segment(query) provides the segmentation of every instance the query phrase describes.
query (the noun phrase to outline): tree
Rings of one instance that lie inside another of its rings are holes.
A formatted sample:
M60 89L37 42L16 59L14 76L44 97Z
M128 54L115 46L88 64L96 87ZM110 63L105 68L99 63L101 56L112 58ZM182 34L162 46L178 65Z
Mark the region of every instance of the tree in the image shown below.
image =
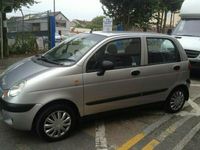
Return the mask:
M34 4L34 3L38 3L34 0L14 0L13 2L13 6L12 6L15 11L19 9L21 9L22 6L28 7ZM3 28L3 33L4 45L3 43L4 47L4 56L8 56L9 54L7 47L8 43L7 45L7 29L5 28ZM2 12L2 19L3 23L7 18L6 17L6 13L4 12Z
M103 10L105 14L106 15L113 18L115 24L122 24L125 28L127 30L134 26L141 28L145 31L147 30L150 24L152 24L152 20L155 20L154 24L156 25L158 33L159 32L165 32L166 25L167 19L167 15L169 11L173 12L173 13L180 9L180 8L182 4L183 0L100 0L100 1L103 5Z
M113 18L115 24L121 24L125 27L124 28L128 30L132 25L134 22L134 10L133 6L134 6L136 0L101 0L99 1L103 4L103 8L102 6L105 15L110 17Z
M19 9L23 6L28 7L28 8L34 4L37 3L35 0L14 0L14 5L13 6L14 10L18 10Z
M154 19L153 18L153 14L155 13L155 0L139 0L141 1L137 1L135 8L135 25L140 28L144 30L142 31L147 31L147 28L148 30L150 23L151 25L150 20Z
M93 18L91 22L85 27L88 28L98 31L99 31L103 29L103 19L106 17L104 16L98 16L94 18Z
M154 5L155 0L100 0L103 5L103 10L106 15L113 18L116 25L117 24L122 24L126 30L128 30L133 27L131 26L136 26L141 28L145 31L147 30L149 23L149 22L152 18L152 16L154 12Z
M178 9L179 11L183 2L183 0L155 0L158 1L154 4L156 4L154 18L156 20L157 32L161 32L164 33L166 29L167 15L170 11L171 13L172 14L178 11ZM171 19L170 19L172 22L172 16L171 14Z
M169 10L171 11L170 24L170 29L172 26L172 20L175 20L173 19L175 14L176 13L181 9L182 4L184 0L179 0L173 1L171 0Z

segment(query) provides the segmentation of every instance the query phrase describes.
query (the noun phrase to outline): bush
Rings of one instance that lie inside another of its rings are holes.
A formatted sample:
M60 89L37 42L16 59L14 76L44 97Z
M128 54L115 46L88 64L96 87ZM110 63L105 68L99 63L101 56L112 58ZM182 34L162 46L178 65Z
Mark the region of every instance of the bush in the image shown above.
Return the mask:
M19 33L21 34L17 34L16 37L14 45L10 46L9 45L9 50L10 54L24 54L37 53L38 49L37 43L36 41L36 37L29 33Z

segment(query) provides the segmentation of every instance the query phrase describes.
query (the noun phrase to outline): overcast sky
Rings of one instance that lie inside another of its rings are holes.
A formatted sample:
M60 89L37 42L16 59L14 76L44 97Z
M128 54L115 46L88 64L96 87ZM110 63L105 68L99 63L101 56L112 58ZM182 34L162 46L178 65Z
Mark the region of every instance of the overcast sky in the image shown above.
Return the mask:
M56 11L61 11L65 16L71 20L74 19L90 20L93 18L97 16L103 15L102 6L100 2L100 0L55 0L56 2ZM35 0L41 3L37 4L34 4L34 6L31 6L29 9L25 7L22 9L25 15L26 14L42 12L49 10L52 10L53 12L53 0ZM8 13L8 17L13 16L19 16L22 14L19 12L14 12L9 14Z

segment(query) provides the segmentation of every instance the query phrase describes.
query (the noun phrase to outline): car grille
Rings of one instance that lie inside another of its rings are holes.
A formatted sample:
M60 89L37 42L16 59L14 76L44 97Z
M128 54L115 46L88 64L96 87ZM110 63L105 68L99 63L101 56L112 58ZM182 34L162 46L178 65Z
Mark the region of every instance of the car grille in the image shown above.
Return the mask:
M200 51L190 50L185 50L188 57L189 58L195 58L199 56L200 55Z

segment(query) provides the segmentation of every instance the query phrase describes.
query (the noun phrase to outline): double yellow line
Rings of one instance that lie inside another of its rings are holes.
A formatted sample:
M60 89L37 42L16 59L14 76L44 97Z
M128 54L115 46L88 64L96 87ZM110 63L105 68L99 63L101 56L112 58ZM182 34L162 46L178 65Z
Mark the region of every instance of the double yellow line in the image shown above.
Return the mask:
M193 117L191 116L186 116L188 117L184 117L177 121L162 132L161 133L160 135L153 139L146 145L141 149L143 150L154 150L155 147L165 140L165 138L172 134L187 121ZM166 118L166 120L160 121L156 126L155 124L150 127L146 130L138 134L132 138L116 150L128 150L130 149L138 143L146 136L154 130L157 126L165 121L170 118Z
M135 145L140 141L146 136L145 133L141 132L143 133L138 134L132 138L120 147L116 150L128 150ZM142 150L153 150L155 146L157 146L160 142L154 139L155 140L153 140L145 146Z
M145 137L145 133L141 133L137 135L132 138L124 144L119 148L116 150L128 150L140 141Z

